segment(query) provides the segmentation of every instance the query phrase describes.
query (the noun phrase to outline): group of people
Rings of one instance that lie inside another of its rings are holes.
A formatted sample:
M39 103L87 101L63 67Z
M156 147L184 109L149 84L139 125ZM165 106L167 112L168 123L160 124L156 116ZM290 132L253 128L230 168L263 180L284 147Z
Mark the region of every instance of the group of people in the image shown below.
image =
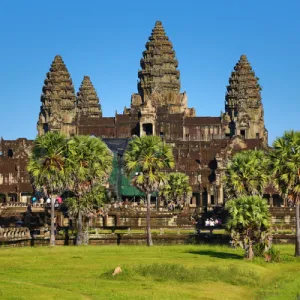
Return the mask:
M221 219L216 218L215 220L212 218L207 218L205 222L205 227L216 227L220 225L221 225Z
M42 196L39 200L35 197L32 197L31 202L32 205L35 206L37 205L35 204L43 204L41 205L45 204L47 207L51 207L51 199L49 198L44 199ZM57 197L55 200L54 204L55 208L58 208L61 203L62 205L63 199L61 197Z

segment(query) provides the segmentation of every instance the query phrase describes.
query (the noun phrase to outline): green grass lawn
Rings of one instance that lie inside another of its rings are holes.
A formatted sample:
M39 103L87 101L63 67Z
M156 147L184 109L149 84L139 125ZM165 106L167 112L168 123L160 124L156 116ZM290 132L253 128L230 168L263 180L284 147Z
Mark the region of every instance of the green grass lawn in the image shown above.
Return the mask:
M294 249L293 245L283 246L278 246L281 252L282 261L278 263L266 263L262 258L257 258L252 262L244 260L242 251L220 246L177 245L175 246L155 246L151 248L144 246L103 246L71 247L0 248L0 299L151 299L285 299L300 299L300 260L293 257ZM123 274L112 277L113 269L119 264L123 270Z

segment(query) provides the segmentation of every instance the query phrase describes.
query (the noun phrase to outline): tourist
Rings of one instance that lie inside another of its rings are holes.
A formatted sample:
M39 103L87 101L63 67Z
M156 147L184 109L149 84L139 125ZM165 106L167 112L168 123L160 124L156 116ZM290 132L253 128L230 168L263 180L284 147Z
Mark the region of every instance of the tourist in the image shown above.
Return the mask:
M215 224L215 220L214 222L213 218L210 218L209 220L210 234L214 233L213 232L213 231Z
M38 198L34 197L32 199L32 204L35 206L37 199Z
M218 219L216 218L214 222L214 226L217 227L219 223Z
M58 209L59 205L58 201L56 200L54 205L55 209Z
M205 222L205 226L208 227L210 226L210 222L208 218L207 218Z

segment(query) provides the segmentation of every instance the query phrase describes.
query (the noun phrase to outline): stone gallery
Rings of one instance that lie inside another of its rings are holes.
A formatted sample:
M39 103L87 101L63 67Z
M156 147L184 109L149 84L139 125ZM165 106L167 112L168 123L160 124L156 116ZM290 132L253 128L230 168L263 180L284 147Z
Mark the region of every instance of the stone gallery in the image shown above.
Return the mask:
M157 135L173 146L173 150L176 162L176 170L185 173L189 176L193 194L190 206L213 207L224 202L222 179L228 159L237 151L244 149L261 149L267 147L267 131L264 124L264 112L261 97L261 88L246 55L241 55L230 76L226 94L224 111L218 116L203 117L197 116L194 108L189 108L187 92L180 93L180 73L174 49L160 21L157 21L147 42L140 61L141 68L138 73L137 93L132 93L130 106L124 108L123 113L110 117L103 116L100 102L91 80L88 76L84 76L79 90L76 95L71 77L61 56L55 56L42 88L41 106L37 124L38 135L42 135L49 131L59 131L68 136L77 135L91 135L102 138L116 155L119 178L122 174L122 156L129 139L134 136ZM15 140L0 140L0 200L27 202L33 193L26 167L33 141L22 138ZM118 178L119 183L111 182L111 188L115 193L116 198L128 199L133 196L130 188L124 189L124 185ZM220 105L225 100L220 99Z

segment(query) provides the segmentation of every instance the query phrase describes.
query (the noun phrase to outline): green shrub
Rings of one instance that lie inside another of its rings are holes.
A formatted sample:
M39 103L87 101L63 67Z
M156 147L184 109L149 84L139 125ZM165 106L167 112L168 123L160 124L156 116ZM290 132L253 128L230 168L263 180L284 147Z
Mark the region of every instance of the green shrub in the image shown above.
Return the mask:
M272 245L270 249L266 252L269 256L270 254L271 260L271 262L279 262L280 260L280 251Z
M256 243L253 247L253 252L255 257L263 257L265 252L265 244L263 243Z

